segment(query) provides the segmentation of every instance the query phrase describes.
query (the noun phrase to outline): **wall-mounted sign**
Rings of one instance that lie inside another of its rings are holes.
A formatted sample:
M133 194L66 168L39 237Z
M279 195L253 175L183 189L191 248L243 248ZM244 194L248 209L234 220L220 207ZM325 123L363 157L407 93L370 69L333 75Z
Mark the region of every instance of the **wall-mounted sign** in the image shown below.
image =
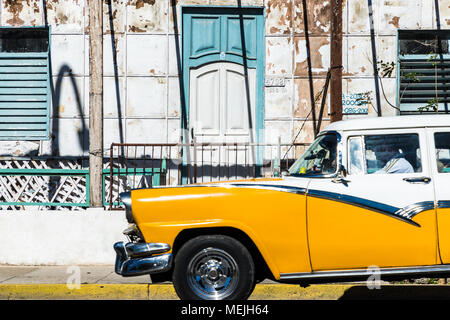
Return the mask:
M351 93L349 94L342 94L342 108L343 114L366 114L368 113L369 105L369 101L365 98L363 94L359 93Z
M284 87L285 85L285 78L281 77L267 77L266 75L265 82L265 87Z

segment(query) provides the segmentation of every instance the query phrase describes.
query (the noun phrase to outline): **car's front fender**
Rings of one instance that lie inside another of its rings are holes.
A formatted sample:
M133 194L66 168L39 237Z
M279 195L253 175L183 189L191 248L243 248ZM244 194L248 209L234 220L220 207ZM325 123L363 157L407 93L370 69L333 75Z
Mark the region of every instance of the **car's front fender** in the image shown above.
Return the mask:
M253 241L276 279L280 273L293 272L310 272L310 267L306 235L306 195L295 193L256 187L209 186L197 187L167 188L161 188L137 190L132 190L133 216L147 242L160 242L167 243L172 246L178 234L186 229L203 228L231 227L242 231Z

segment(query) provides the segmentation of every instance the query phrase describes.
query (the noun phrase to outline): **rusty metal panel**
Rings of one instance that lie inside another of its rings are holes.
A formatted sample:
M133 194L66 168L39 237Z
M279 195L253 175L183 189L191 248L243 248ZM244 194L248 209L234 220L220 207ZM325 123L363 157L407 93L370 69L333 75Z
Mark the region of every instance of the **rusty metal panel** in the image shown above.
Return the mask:
M296 133L300 132L300 134L296 137L295 142L297 143L301 143L310 142L314 141L314 136L313 125L312 121L308 120L308 121L299 120L294 122L294 133ZM323 120L320 129L321 131L326 125L330 124L330 120ZM297 158L299 155L301 154L297 154ZM301 127L303 129L300 131Z
M57 92L56 102L54 98L52 103L51 114L52 117L65 118L81 118L85 113L88 114L85 110L85 102L85 81L84 77L73 77L71 78L67 77L53 77L53 86Z
M85 39L83 35L70 35L59 34L51 36L51 48L52 68L52 72L55 77L62 73L66 75L70 73L74 75L84 75L85 73ZM87 46L86 50L88 50Z
M397 82L396 78L385 78L381 80L383 85L384 90L388 101L387 100L383 98L381 101L382 115L385 116L393 116L398 115L398 111L394 108L391 105L391 104L395 106L396 102L396 91L397 85L396 87Z
M190 6L209 5L209 0L169 0L169 26L168 24L169 33L181 34L182 30L181 7L184 6Z
M348 37L348 72L355 76L369 76L373 74L372 54L371 39L369 36L365 36L361 37Z
M103 125L104 125L103 145L104 151L104 156L108 156L110 152L110 148L112 143L119 143L121 140L120 128L125 128L125 120L111 119L104 119Z
M288 76L292 75L292 42L291 38L285 37L266 37L266 75L277 75Z
M182 58L182 52L181 37L179 36L169 35L168 39L169 43L168 53L169 55L168 59L169 63L168 70L169 75L173 76L177 76L182 73L181 72Z
M138 117L142 118L146 117L151 118L163 118L166 116L167 102L167 85L166 78L160 77L129 77L127 81L127 87L128 91L127 98L127 106L126 115L129 117Z
M293 85L293 81L290 79L286 79L284 86L276 87L269 87L265 89L265 118L277 119L281 118L288 119L292 117L292 107Z
M113 38L109 33L103 36L103 65L104 76L124 76L126 69L125 65L126 59L126 36L123 34L114 34ZM86 52L87 59L90 53Z
M42 0L30 0L26 1L18 0L10 0L6 1L1 1L0 17L1 25L4 26L13 26L17 27L26 26L39 26L43 25Z
M393 62L397 61L397 40L395 35L390 35L386 36L379 36L378 35L376 44L377 52L377 60L380 61L388 62ZM395 77L396 71L395 66L394 69L392 76Z
M167 51L168 47L168 39L166 35L131 34L127 36L127 74L130 76L142 76L167 75L168 63Z
M48 25L52 26L52 33L83 33L84 19L85 12L88 9L84 7L84 1L76 0L67 0L63 1L57 0L45 0L46 5L47 19Z
M322 35L330 33L330 1L314 0L306 0L307 18L307 25L305 25L304 12L304 0L299 0L295 2L295 12L293 22L294 34L305 34L306 30L308 30L308 34L315 35Z
M125 88L125 77L117 77L119 78L111 77L104 77L103 82L104 86L103 87L104 92L103 97L104 118L119 118L119 112L118 108L120 107L120 115L122 119L125 115L125 99L126 95ZM88 102L85 109L88 109Z
M291 34L292 30L293 0L268 0L266 6L266 34L271 35L278 35L282 34L287 35Z
M448 1L449 0L438 0L438 6L437 10L435 7L435 11L439 12L440 22L440 27L443 29L450 29L450 5Z
M330 41L328 36L321 37L310 37L309 40L311 67L312 74L316 76L318 75L325 76L330 65ZM308 76L308 69L307 42L306 37L294 37L294 75L297 76Z
M395 34L397 29L421 29L421 14L422 0L382 0L380 7L380 23L378 32L381 34Z
M128 142L151 143L167 143L167 122L160 119L126 119L126 136Z
M126 30L126 18L127 0L108 0L103 2L103 29L104 33L110 34L111 32L118 33L124 33ZM88 19L85 21L88 22Z
M309 114L309 119L312 119L310 114L311 110L310 83L309 79L295 79L294 88L294 117L299 118L307 118ZM314 88L314 93L315 107L316 115L319 115L320 107L322 99L321 93L323 88L325 84L325 79L321 78L317 78L312 80L313 90ZM328 114L329 102L329 96L327 96L324 112L325 118Z
M181 131L179 119L169 119L167 123L168 123L168 143L178 143L180 140L180 131Z
M181 102L180 93L179 78L177 77L171 77L169 78L168 79L168 117L174 118L175 117L180 117L181 109Z
M354 0L348 0L348 12L349 10L348 19L348 33L353 34L370 34L369 12L368 1ZM378 29L378 13L379 9L378 5L378 1L372 1L372 7L371 7L375 29Z
M273 160L275 158L279 159L283 159L283 157L289 149L288 145L292 143L293 127L293 123L289 119L284 121L266 121L265 126L264 136L264 140L266 144L276 144L280 141L285 146L281 146L280 151L276 150L279 148L267 146L264 149L264 159L269 159ZM292 155L288 158L292 160ZM291 149L294 151L295 147ZM289 153L292 154L293 152Z
M57 126L58 128L57 132L52 132L52 135L59 141L58 145L53 146L56 153L60 156L78 156L87 155L88 151L88 136L89 136L87 128L88 128L88 119L78 119L61 118L57 119L52 119L52 123L56 121L58 122ZM53 124L51 128L56 128Z
M241 6L263 6L264 4L264 0L240 0L242 1L234 0L210 0L210 5L219 5L234 6L238 6L239 3L239 1Z
M127 31L139 33L145 32L160 33L166 33L168 29L168 9L169 1L143 0L130 0L127 9Z

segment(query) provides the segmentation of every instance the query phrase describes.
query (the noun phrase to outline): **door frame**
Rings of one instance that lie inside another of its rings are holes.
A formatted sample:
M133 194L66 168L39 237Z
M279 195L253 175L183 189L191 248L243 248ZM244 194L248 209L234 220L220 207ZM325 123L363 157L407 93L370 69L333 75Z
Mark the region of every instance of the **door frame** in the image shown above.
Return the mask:
M181 108L181 132L182 144L190 144L191 140L190 135L190 108L189 104L190 96L190 69L214 62L229 62L238 64L248 68L256 69L255 111L254 122L255 143L259 144L263 143L264 113L264 100L265 56L265 8L261 7L247 6L238 8L234 6L181 6L182 26L182 72L183 82L183 94ZM243 56L234 52L228 52L224 55L222 50L211 52L207 54L190 58L192 35L189 28L193 17L199 16L200 17L216 16L220 15L221 32L220 37L223 39L226 35L227 30L223 27L228 16L236 16L246 18L252 18L256 19L256 57L248 57L244 60ZM262 164L263 149L258 146L256 160L258 164ZM187 163L187 148L183 146L183 168ZM182 184L186 183L186 177L182 173Z

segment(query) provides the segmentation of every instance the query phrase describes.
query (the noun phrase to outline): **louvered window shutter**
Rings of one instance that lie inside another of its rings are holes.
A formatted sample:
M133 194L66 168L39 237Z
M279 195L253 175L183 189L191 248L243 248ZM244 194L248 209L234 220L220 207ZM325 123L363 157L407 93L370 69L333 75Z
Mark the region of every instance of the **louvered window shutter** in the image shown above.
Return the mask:
M450 112L450 53L449 49L450 35L450 30L444 30L408 31L404 30L399 32L399 90L398 94L401 113L407 113L423 111L436 112L430 107L424 110L424 107L433 105L437 106L440 112Z
M50 98L49 91L50 80L49 67L49 28L0 28L0 35L0 140L34 140L49 139L49 102Z

